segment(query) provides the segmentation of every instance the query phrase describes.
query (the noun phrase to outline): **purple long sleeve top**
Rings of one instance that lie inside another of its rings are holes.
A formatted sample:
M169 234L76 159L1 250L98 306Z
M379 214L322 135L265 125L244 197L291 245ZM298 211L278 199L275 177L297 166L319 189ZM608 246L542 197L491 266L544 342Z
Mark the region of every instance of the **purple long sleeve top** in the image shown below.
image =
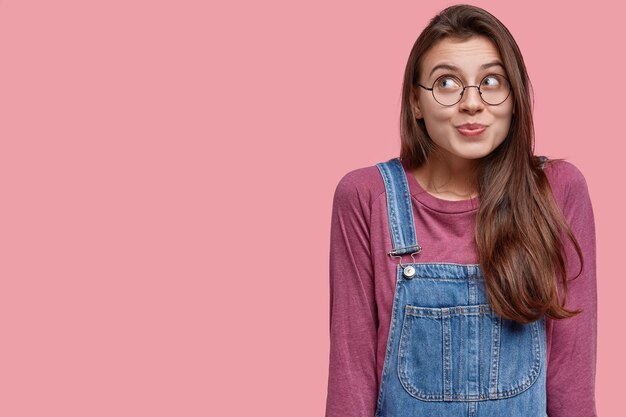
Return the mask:
M326 417L374 417L390 323L395 284L397 261L386 254L391 248L384 183L377 167L371 166L349 172L339 181L334 196L331 227L330 256L330 357ZM585 179L574 165L565 161L554 161L546 165L545 172L557 202L581 248L584 258L584 267L580 277L570 281L566 306L571 309L581 309L582 313L569 319L561 320L546 319L547 345L547 412L549 417L596 417L595 402L596 330L597 316L595 233L593 212ZM466 264L479 264L474 237L474 228L479 199L452 201L440 199L425 191L405 166L412 201L417 239L424 249L417 257L416 262L444 262ZM568 278L575 276L580 268L579 259L572 244L566 239L565 246Z

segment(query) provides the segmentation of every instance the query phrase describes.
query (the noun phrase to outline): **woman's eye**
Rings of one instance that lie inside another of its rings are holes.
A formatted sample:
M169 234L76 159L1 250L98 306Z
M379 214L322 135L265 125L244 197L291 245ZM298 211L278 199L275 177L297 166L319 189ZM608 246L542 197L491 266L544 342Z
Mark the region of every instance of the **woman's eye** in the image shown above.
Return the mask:
M443 77L438 81L437 85L439 88L446 89L456 89L460 87L460 85L459 81L452 77Z
M500 85L500 80L498 76L494 75L492 76L488 76L483 79L483 83L482 84L487 87L496 87Z

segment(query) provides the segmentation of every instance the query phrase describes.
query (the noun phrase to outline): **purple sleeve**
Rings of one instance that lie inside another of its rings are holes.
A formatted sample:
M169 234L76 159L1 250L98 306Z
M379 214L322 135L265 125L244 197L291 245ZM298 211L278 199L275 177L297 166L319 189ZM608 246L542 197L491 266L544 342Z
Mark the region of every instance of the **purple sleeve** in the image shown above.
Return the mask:
M374 417L377 396L376 351L377 329L377 320L374 290L374 278L370 250L370 212L369 199L365 192L359 192L357 177L349 172L339 183L334 194L331 228L330 253L330 354L328 387L326 409L326 417Z
M547 405L548 417L596 417L595 400L595 383L597 315L596 267L595 225L592 207L585 179L578 169L572 164L564 162L556 175L556 184L552 184L556 196L561 195L562 209L568 223L582 250L584 267L580 276L572 280L580 268L579 259L574 248L568 238L564 241L567 258L568 294L566 306L571 309L581 309L582 313L569 319L559 320L547 320L548 348L547 385Z

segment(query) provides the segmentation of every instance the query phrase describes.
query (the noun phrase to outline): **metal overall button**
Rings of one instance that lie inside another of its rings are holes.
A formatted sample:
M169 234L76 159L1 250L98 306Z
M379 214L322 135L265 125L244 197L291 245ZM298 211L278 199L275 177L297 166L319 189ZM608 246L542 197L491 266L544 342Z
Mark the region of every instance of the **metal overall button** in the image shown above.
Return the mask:
M403 271L403 275L407 278L409 278L409 279L414 277L416 273L415 267L412 266L412 265L408 265L404 267Z
M404 278L410 279L416 275L416 270L414 266L410 264L406 265L402 265L402 255L395 255L395 250L393 250L388 252L389 256L393 258L397 258L399 261L399 265L402 270ZM416 263L415 259L414 254L420 252L422 248L418 245L415 245L415 252L408 253L412 259L413 263Z

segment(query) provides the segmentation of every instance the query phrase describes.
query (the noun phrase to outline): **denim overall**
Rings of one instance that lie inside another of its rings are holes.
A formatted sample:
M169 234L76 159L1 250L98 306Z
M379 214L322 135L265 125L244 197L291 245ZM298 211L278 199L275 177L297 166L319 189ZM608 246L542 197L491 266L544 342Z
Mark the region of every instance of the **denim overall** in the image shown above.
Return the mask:
M405 172L399 159L395 158L377 165L385 184L390 231L393 248L389 253L390 257L399 259L390 328L377 403L376 417L546 417L546 343L544 318L526 325L504 319L493 311L487 301L481 267L477 264L430 263L415 263L415 256L422 250L416 239L411 198ZM410 255L412 263L402 263L402 255Z

